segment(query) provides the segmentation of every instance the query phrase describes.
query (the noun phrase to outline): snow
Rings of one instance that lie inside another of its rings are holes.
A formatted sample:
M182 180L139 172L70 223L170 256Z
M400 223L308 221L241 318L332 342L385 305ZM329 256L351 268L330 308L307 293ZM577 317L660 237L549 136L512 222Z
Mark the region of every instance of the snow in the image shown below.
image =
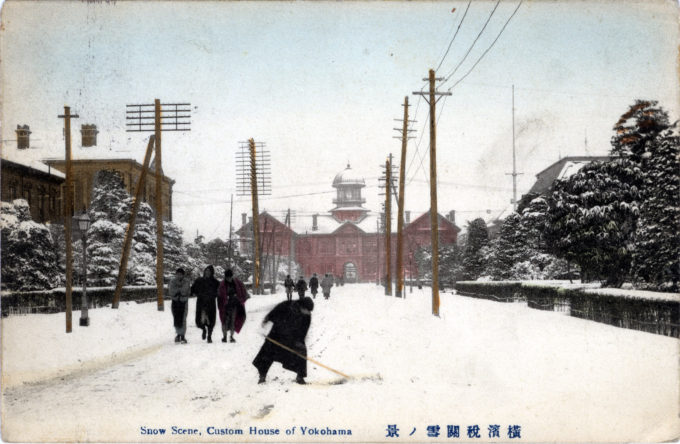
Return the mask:
M607 295L611 295L621 297L640 299L661 300L680 302L680 294L674 293L652 291L628 289L612 288L601 288L597 289L594 288L590 289L586 289L585 292Z
M308 366L308 386L294 384L294 375L274 363L266 384L257 385L257 373L251 363L269 328L259 326L263 317L284 295L254 296L247 303L248 318L236 344L221 344L218 330L213 344L204 343L193 323L194 299L189 302L187 345L175 345L169 302L161 313L154 304L123 303L119 309L90 309L91 327L78 327L79 312L74 313L74 333L64 334L64 314L16 316L2 319L3 385L3 440L8 441L203 441L217 438L206 434L207 427L244 429L243 437L217 436L221 440L294 441L386 441L387 424L397 424L401 441L419 442L436 440L427 437L426 426L439 424L443 433L437 441L446 440L446 424L458 425L465 440L468 425L478 424L485 439L488 425L501 424L501 441L512 423L521 426L523 441L663 441L679 434L678 339L609 326L523 306L443 294L440 319L431 315L429 289L406 291L406 300L383 296L383 289L370 283L333 287L330 301L317 298L307 342L309 356L352 377L347 383L338 384L340 377L312 363ZM168 428L173 426L197 428L203 435L151 437L140 435L140 427ZM300 426L352 429L352 437L301 436ZM249 427L286 429L296 425L295 436L249 436Z

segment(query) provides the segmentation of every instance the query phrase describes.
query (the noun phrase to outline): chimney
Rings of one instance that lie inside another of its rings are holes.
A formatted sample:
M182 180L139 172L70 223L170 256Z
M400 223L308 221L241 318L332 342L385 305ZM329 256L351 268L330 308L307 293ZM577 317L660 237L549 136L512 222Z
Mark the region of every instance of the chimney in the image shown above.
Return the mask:
M404 213L405 213L405 224L409 224L410 223L411 215L411 211L406 210Z
M455 210L451 210L451 212L450 210L447 216L447 219L453 224L455 224Z
M317 231L318 229L318 214L315 214L312 216L313 220L312 231Z
M82 147L92 147L97 145L97 137L98 131L96 125L92 124L83 124L81 127Z
M248 217L248 223L252 224L253 220L253 217Z
M17 149L26 149L30 148L30 136L31 132L28 125L17 125L16 133L17 137Z
M243 213L241 214L242 218L242 226L245 226L247 222L247 213Z

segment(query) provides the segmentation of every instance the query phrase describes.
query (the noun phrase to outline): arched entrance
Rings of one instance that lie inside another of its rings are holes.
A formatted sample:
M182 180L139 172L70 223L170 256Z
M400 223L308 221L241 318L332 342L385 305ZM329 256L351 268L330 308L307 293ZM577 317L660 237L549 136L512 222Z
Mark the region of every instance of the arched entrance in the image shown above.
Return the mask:
M349 262L344 265L343 270L344 283L354 283L358 281L358 274L356 264Z

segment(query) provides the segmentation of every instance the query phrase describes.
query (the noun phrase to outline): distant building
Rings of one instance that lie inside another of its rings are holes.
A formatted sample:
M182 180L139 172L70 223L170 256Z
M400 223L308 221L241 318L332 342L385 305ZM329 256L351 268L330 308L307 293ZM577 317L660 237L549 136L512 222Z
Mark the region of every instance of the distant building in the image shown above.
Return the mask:
M360 192L365 186L364 178L358 177L348 164L345 169L335 176L332 185L336 189L335 206L329 213L294 218L289 227L281 220L266 212L260 213L259 228L263 255L288 256L289 252L294 260L301 265L304 275L331 273L336 277L343 276L346 282L359 282L376 281L380 269L380 277L385 275L384 241L386 236L379 230L380 216L363 207L365 201ZM429 211L410 222L410 212L405 212L404 268L406 276L417 272L414 257L416 251L421 247L430 245L431 239ZM460 229L455 225L455 213L451 211L449 217L439 216L441 245L455 244ZM245 212L242 216L242 227L236 232L240 237L240 249L243 254L252 255L252 221L247 221ZM396 222L392 236L392 266L396 265Z

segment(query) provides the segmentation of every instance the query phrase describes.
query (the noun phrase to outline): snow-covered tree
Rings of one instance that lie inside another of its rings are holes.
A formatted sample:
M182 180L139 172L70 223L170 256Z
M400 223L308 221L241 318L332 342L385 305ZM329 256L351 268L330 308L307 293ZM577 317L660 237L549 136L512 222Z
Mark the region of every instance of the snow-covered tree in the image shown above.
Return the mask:
M141 201L136 218L131 255L126 280L133 285L155 285L156 277L156 222L153 211L148 203ZM126 212L126 218L131 211L130 207ZM127 221L121 225L126 226Z
M32 221L28 204L24 199L18 199L11 203L3 202L0 212L0 230L2 234L1 267L2 288L13 290L40 290L52 288L58 285L60 270L54 244L51 233L47 226Z
M467 280L475 280L484 274L487 266L488 252L483 251L483 248L487 246L489 242L488 232L486 224L483 219L478 218L468 223L467 230L467 238L462 257L462 279Z
M187 251L183 239L183 232L181 228L172 222L165 221L163 225L163 242L164 276L165 280L171 279L178 268L183 268L189 274L189 264Z
M492 243L491 250L492 254L488 265L489 267L488 272L493 279L504 280L513 278L512 268L516 263L527 261L530 256L526 242L521 229L521 217L516 213L512 213L503 220L498 238Z
M621 286L629 272L638 212L639 189L633 184L641 182L641 171L638 165L627 158L617 158L607 162L594 162L585 166L570 178L556 182L550 204L549 214L550 218L547 241L555 255L578 264L585 279L602 279L610 286Z
M644 176L639 217L636 234L636 248L633 254L633 266L635 277L647 282L656 288L677 291L680 274L680 140L677 132L669 131L662 136L647 142L646 152L642 156L642 168Z
M615 134L611 140L612 147L611 154L614 156L627 158L636 163L640 164L644 155L655 143L660 134L669 128L669 117L666 111L658 105L658 101L642 100L637 100L613 127Z

